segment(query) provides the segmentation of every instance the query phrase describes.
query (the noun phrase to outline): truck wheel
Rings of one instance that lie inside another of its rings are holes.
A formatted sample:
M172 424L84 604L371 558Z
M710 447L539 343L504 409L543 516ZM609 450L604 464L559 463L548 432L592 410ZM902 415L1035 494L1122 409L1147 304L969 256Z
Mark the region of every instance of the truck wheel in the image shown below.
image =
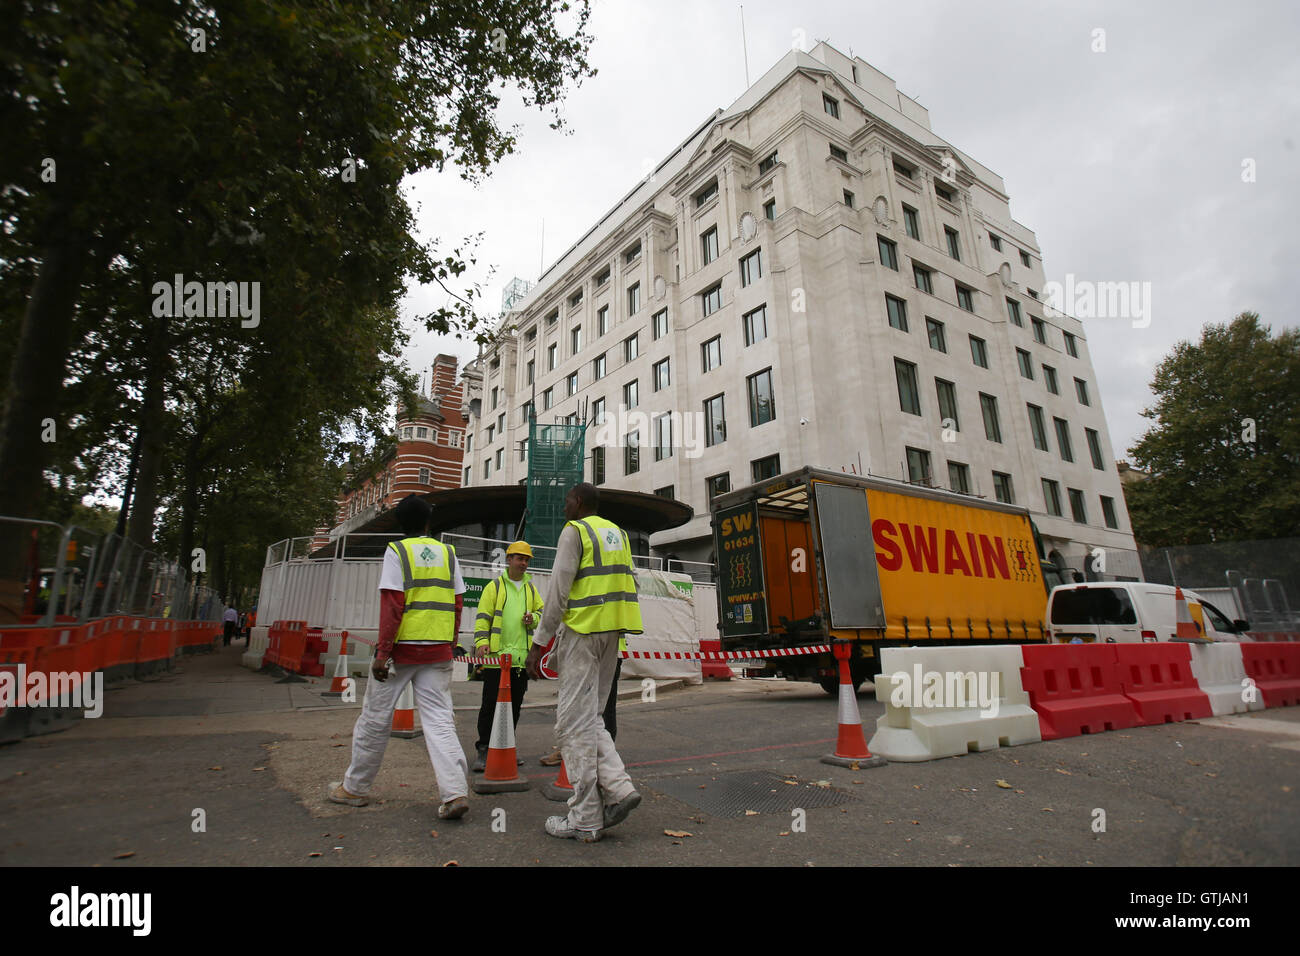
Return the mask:
M833 696L837 696L839 692L839 682L838 677L822 677L818 679L818 683L825 692ZM851 669L851 677L855 694L857 693L865 679L866 676Z

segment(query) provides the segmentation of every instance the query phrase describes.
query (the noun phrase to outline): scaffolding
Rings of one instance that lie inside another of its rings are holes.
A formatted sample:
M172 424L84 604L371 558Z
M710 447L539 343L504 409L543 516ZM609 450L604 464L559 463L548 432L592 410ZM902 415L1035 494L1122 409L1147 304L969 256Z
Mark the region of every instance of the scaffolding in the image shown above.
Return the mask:
M535 553L532 566L539 570L550 570L553 552L565 522L564 503L569 489L584 480L584 466L585 424L538 424L535 415L529 415L528 468L524 537L535 547L540 545L544 550Z

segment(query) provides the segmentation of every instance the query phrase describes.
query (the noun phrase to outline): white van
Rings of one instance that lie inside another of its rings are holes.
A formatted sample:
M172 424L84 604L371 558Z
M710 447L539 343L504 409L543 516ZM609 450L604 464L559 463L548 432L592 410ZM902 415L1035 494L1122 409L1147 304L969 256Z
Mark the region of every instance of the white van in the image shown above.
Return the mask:
M1053 588L1049 596L1047 614L1049 639L1055 643L1097 643L1169 641L1176 636L1176 603L1174 586L1139 582L1089 582L1061 585ZM1190 615L1200 637L1215 641L1249 641L1245 634L1249 624L1241 619L1235 621L1191 590L1182 589Z

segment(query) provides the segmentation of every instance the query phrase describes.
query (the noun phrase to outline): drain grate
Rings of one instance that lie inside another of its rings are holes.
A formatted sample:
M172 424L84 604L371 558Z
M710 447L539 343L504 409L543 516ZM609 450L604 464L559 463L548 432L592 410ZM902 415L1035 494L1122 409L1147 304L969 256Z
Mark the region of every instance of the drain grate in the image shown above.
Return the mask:
M764 813L787 813L797 808L814 808L835 806L859 799L852 795L832 788L816 786L803 780L793 786L783 777L769 771L740 771L716 774L717 779L699 774L659 779L651 782L652 788L715 816L742 816L748 810Z

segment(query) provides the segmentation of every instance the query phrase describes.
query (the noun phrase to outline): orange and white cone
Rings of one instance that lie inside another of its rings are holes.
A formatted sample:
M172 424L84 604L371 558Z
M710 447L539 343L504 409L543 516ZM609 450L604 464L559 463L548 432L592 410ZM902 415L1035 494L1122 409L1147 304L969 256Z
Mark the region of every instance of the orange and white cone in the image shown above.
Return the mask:
M1192 618L1184 595L1180 587L1175 587L1176 613L1176 628L1175 639L1181 641L1199 641L1203 637Z
M556 801L566 801L574 794L574 788L568 778L565 764L562 760L556 779L545 786L543 792L547 798Z
M329 691L321 693L323 698L332 699L341 699L346 689L346 684L348 677L347 638L347 632L343 631L341 637L341 645Z
M412 683L408 682L400 694L393 714L390 737L409 739L421 736L422 730L414 728L414 700Z
M510 676L511 656L504 654L500 656L500 682L498 690L493 723L484 773L473 780L472 789L477 793L496 793L528 790L530 785L529 781L519 775L513 720Z
M837 745L834 753L822 757L820 762L852 769L863 769L886 765L887 759L872 755L868 749L862 727L860 713L850 673L849 660L851 653L851 645L845 642L833 644L832 649L839 663L838 734Z

